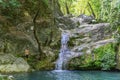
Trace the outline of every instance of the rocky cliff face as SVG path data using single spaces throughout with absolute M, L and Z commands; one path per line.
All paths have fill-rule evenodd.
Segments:
M 9 53 L 15 56 L 19 56 L 23 57 L 24 56 L 24 52 L 26 48 L 29 48 L 30 55 L 35 58 L 31 58 L 29 59 L 32 59 L 27 62 L 34 65 L 33 60 L 34 59 L 34 61 L 39 62 L 43 51 L 43 55 L 45 55 L 43 58 L 49 57 L 49 59 L 51 55 L 54 56 L 57 51 L 59 47 L 60 33 L 58 29 L 55 25 L 55 17 L 61 16 L 63 15 L 61 11 L 60 12 L 60 7 L 58 1 L 59 0 L 55 0 L 54 4 L 53 1 L 48 1 L 47 5 L 44 1 L 44 0 L 40 2 L 40 4 L 40 6 L 39 4 L 39 2 L 36 1 L 36 2 L 33 1 L 33 2 L 29 1 L 34 5 L 34 2 L 35 4 L 36 7 L 30 9 L 31 4 L 26 6 L 26 2 L 22 2 L 22 8 L 18 8 L 20 9 L 20 15 L 16 16 L 10 16 L 19 11 L 14 10 L 16 11 L 12 13 L 9 14 L 11 15 L 4 14 L 4 10 L 1 8 L 0 23 L 0 54 Z M 38 8 L 40 8 L 40 13 L 38 13 L 36 21 L 36 23 L 34 26 L 34 18 L 37 12 Z M 1 67 L 2 70 L 4 66 L 5 68 L 6 66 L 6 65 L 5 65 Z M 9 67 L 14 65 L 12 64 L 13 65 L 9 64 Z M 40 47 L 42 51 L 40 53 Z M 39 6 L 37 8 L 38 4 Z M 55 10 L 53 8 L 54 6 Z M 15 63 L 14 67 L 16 65 Z M 7 17 L 9 16 L 10 18 Z M 16 17 L 18 18 L 13 18 Z M 36 30 L 35 28 L 36 25 Z M 21 64 L 20 66 L 22 67 Z M 37 5 L 36 3 L 37 2 Z M 30 10 L 27 10 L 28 9 Z
M 32 55 L 29 57 L 35 57 L 33 58 L 29 58 L 28 63 L 32 64 L 32 66 L 36 64 L 31 62 L 34 62 L 32 61 L 39 62 L 40 57 L 41 55 L 38 49 L 38 44 L 36 39 L 35 38 L 34 32 L 33 30 L 34 26 L 32 22 L 32 21 L 28 22 L 20 23 L 19 24 L 15 26 L 3 25 L 1 23 L 0 28 L 0 54 L 10 53 L 11 54 L 15 56 L 19 56 L 24 57 L 25 53 L 26 52 L 24 52 L 26 48 L 29 48 L 30 55 Z M 39 42 L 41 43 L 40 46 L 45 56 L 45 58 L 51 57 L 52 55 L 52 57 L 56 55 L 60 46 L 59 47 L 60 39 L 60 32 L 56 26 L 53 26 L 53 23 L 49 22 L 51 21 L 47 19 L 42 19 L 44 20 L 37 20 L 36 25 L 37 25 L 36 34 Z M 1 67 L 2 71 L 5 69 L 6 65 L 5 65 Z M 14 65 L 10 65 L 8 66 L 12 66 Z

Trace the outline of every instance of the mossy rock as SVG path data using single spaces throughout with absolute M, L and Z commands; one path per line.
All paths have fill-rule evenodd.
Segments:
M 38 61 L 35 66 L 36 70 L 53 70 L 54 68 L 54 64 L 55 66 L 54 62 L 53 62 L 49 59 L 45 59 L 41 61 Z

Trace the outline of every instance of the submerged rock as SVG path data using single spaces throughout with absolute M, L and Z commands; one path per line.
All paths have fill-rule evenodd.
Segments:
M 18 58 L 14 56 L 11 54 L 2 54 L 4 55 L 0 55 L 0 72 L 8 72 L 6 73 L 13 72 L 27 72 L 28 71 L 30 67 L 26 61 L 22 58 Z
M 14 80 L 14 77 L 11 75 L 7 76 L 9 75 L 0 75 L 0 80 Z

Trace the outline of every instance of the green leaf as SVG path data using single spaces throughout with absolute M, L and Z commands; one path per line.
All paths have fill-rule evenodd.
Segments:
M 4 3 L 2 2 L 4 1 L 0 0 L 0 3 Z

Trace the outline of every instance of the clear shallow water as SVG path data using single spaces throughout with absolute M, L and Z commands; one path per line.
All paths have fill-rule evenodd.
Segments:
M 25 73 L 14 74 L 13 76 L 14 76 L 16 80 L 120 80 L 120 72 L 110 72 L 96 71 L 38 71 L 40 72 Z

